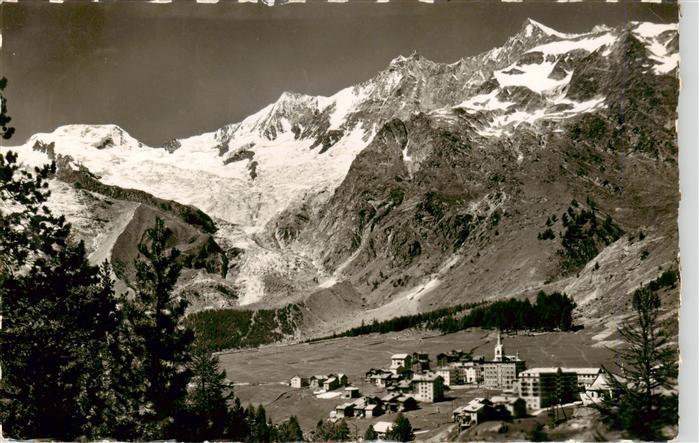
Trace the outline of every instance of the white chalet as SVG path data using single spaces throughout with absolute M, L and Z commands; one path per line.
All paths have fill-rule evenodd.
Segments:
M 411 367 L 411 356 L 406 353 L 396 354 L 392 355 L 391 360 L 391 364 L 390 369 L 392 373 L 397 374 L 399 368 L 410 369 Z
M 305 378 L 298 375 L 296 375 L 290 379 L 290 386 L 293 388 L 301 388 L 305 386 L 308 386 L 309 382 L 308 378 Z
M 607 398 L 611 398 L 614 394 L 614 389 L 605 373 L 600 373 L 593 382 L 586 388 L 585 392 L 580 395 L 581 399 L 584 405 L 589 405 L 599 403 Z

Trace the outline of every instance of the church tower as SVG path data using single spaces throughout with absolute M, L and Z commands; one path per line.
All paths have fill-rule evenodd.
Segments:
M 504 352 L 504 348 L 502 343 L 500 330 L 498 330 L 497 345 L 495 346 L 494 355 L 494 361 L 503 361 Z

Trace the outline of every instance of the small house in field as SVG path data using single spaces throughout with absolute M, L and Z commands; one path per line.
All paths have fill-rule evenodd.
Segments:
M 381 398 L 381 401 L 384 406 L 385 411 L 389 413 L 392 412 L 398 412 L 399 405 L 398 403 L 398 399 L 401 395 L 396 393 L 391 393 Z
M 302 377 L 298 375 L 296 375 L 290 379 L 290 386 L 293 388 L 301 388 L 309 385 L 309 379 L 307 378 Z
M 327 377 L 322 375 L 316 375 L 311 377 L 310 376 L 309 383 L 310 387 L 315 389 L 319 388 L 323 388 L 323 384 L 325 381 Z
M 336 389 L 340 387 L 340 383 L 338 379 L 334 376 L 330 376 L 330 377 L 324 380 L 322 385 L 324 390 L 327 391 L 331 391 Z
M 418 406 L 417 402 L 413 396 L 409 395 L 402 395 L 397 398 L 398 406 L 398 412 L 404 412 L 416 410 Z
M 412 393 L 413 388 L 411 382 L 408 380 L 402 380 L 395 385 L 396 391 L 401 393 L 403 394 L 407 394 Z
M 383 410 L 381 405 L 379 404 L 368 404 L 365 408 L 365 417 L 367 418 L 371 418 L 379 416 L 383 414 Z
M 321 388 L 326 391 L 332 391 L 344 386 L 348 386 L 348 377 L 344 374 L 330 374 L 326 376 L 318 375 L 320 376 L 311 377 L 310 383 L 311 387 L 315 388 L 316 387 Z
M 418 374 L 430 370 L 430 361 L 428 353 L 422 353 L 414 352 L 411 357 L 411 362 L 412 366 L 411 368 L 414 374 Z
M 339 418 L 348 418 L 354 416 L 355 409 L 355 405 L 351 402 L 347 402 L 339 405 L 335 407 L 334 411 L 334 417 Z
M 370 368 L 365 374 L 365 381 L 370 382 L 372 381 L 373 377 L 380 374 L 387 373 L 391 373 L 390 371 L 385 369 L 379 368 Z
M 378 373 L 372 376 L 370 381 L 378 387 L 384 388 L 390 385 L 392 381 L 392 375 L 389 371 L 389 373 Z
M 417 401 L 414 396 L 410 395 L 405 395 L 394 393 L 385 396 L 380 400 L 383 404 L 383 409 L 387 412 L 404 412 L 411 411 L 417 409 Z
M 469 356 L 460 349 L 458 350 L 453 350 L 446 353 L 441 353 L 437 354 L 436 358 L 436 362 L 437 366 L 446 366 L 450 363 L 461 362 Z
M 360 397 L 360 393 L 359 388 L 350 386 L 351 387 L 345 387 L 343 394 L 343 397 L 349 399 L 358 398 Z
M 383 414 L 383 408 L 381 400 L 377 397 L 373 396 L 366 396 L 361 398 L 354 401 L 355 409 L 355 416 L 370 418 L 378 416 Z
M 490 397 L 490 401 L 494 407 L 504 411 L 504 414 L 513 417 L 522 417 L 526 415 L 526 404 L 525 400 L 517 396 L 503 395 Z

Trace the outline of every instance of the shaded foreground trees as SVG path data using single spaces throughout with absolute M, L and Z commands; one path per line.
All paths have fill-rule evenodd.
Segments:
M 0 156 L 0 293 L 5 324 L 0 334 L 3 376 L 0 382 L 0 420 L 8 436 L 18 438 L 40 437 L 67 440 L 116 435 L 134 427 L 134 412 L 139 404 L 134 388 L 139 385 L 131 345 L 131 333 L 123 309 L 124 300 L 115 296 L 110 266 L 105 262 L 100 268 L 89 264 L 83 242 L 71 242 L 71 229 L 64 217 L 53 215 L 46 204 L 50 195 L 48 180 L 56 171 L 55 163 L 30 170 L 20 168 L 16 154 L 9 152 Z M 6 140 L 13 134 L 4 97 L 0 95 L 0 133 Z M 0 92 L 5 88 L 5 78 L 0 81 Z
M 660 441 L 672 438 L 678 422 L 678 398 L 676 390 L 677 370 L 677 353 L 669 334 L 660 320 L 661 301 L 657 291 L 660 287 L 656 281 L 647 286 L 641 287 L 634 292 L 632 299 L 635 316 L 620 327 L 619 332 L 626 344 L 617 354 L 617 374 L 603 367 L 614 394 L 596 406 L 605 422 L 613 428 L 624 431 L 629 437 L 647 441 Z
M 14 153 L 0 157 L 0 193 L 4 202 L 14 205 L 14 212 L 0 213 L 0 287 L 5 317 L 0 346 L 13 352 L 3 353 L 3 377 L 0 381 L 0 419 L 8 436 L 16 438 L 49 438 L 63 440 L 111 438 L 134 440 L 174 438 L 190 441 L 221 438 L 257 441 L 275 441 L 302 440 L 302 434 L 295 417 L 277 427 L 268 422 L 263 407 L 243 409 L 233 396 L 223 371 L 218 370 L 218 362 L 204 349 L 192 349 L 193 333 L 182 321 L 187 303 L 171 294 L 180 269 L 177 263 L 178 251 L 166 249 L 170 233 L 159 218 L 138 247 L 145 259 L 137 259 L 136 295 L 132 300 L 115 294 L 110 267 L 106 261 L 100 268 L 89 265 L 83 243 L 71 245 L 70 226 L 62 217 L 54 217 L 44 204 L 49 196 L 46 181 L 54 166 L 41 169 L 32 174 L 19 170 Z
M 138 245 L 140 256 L 135 263 L 137 274 L 133 298 L 115 293 L 112 271 L 107 261 L 99 267 L 89 264 L 84 243 L 72 241 L 71 225 L 61 216 L 54 216 L 48 207 L 49 180 L 56 171 L 55 163 L 29 171 L 19 166 L 16 153 L 8 152 L 0 156 L 0 289 L 4 323 L 0 336 L 3 376 L 0 380 L 0 422 L 7 437 L 20 439 L 45 438 L 68 441 L 108 438 L 131 440 L 176 438 L 190 441 L 211 438 L 270 441 L 277 435 L 283 438 L 299 437 L 298 420 L 290 420 L 276 428 L 266 419 L 263 407 L 242 409 L 238 400 L 233 400 L 225 376 L 209 353 L 192 349 L 193 332 L 182 321 L 186 302 L 172 294 L 179 274 L 178 251 L 168 246 L 171 233 L 161 220 L 157 220 Z M 7 139 L 12 135 L 4 97 L 0 95 L 0 135 Z M 0 93 L 7 82 L 1 79 Z
M 364 436 L 364 440 L 373 441 L 378 439 L 378 435 L 374 429 L 373 426 L 374 425 L 370 425 L 365 432 Z
M 405 442 L 412 441 L 415 437 L 412 426 L 409 420 L 401 413 L 399 413 L 394 422 L 393 426 L 387 434 L 387 439 L 394 441 Z
M 47 180 L 56 168 L 52 165 L 30 173 L 19 169 L 15 153 L 0 157 L 0 197 L 13 211 L 0 212 L 0 291 L 5 319 L 0 341 L 0 348 L 13 350 L 3 354 L 3 377 L 0 381 L 0 419 L 8 436 L 15 438 L 49 438 L 63 440 L 110 438 L 130 440 L 175 438 L 190 441 L 221 438 L 236 440 L 267 441 L 301 440 L 303 435 L 295 417 L 277 426 L 268 421 L 263 407 L 243 409 L 233 395 L 224 373 L 218 369 L 218 361 L 205 350 L 192 348 L 193 334 L 182 322 L 187 302 L 173 295 L 173 287 L 179 275 L 178 251 L 167 247 L 171 233 L 159 218 L 138 246 L 142 256 L 136 263 L 137 275 L 135 296 L 131 299 L 115 293 L 109 263 L 97 267 L 89 265 L 84 245 L 70 243 L 71 228 L 63 217 L 54 217 L 45 204 L 49 196 Z
M 61 439 L 98 435 L 107 432 L 107 422 L 117 426 L 125 421 L 128 395 L 121 372 L 123 363 L 129 360 L 127 347 L 123 347 L 124 321 L 110 278 L 110 268 L 106 263 L 100 269 L 88 263 L 84 245 L 70 243 L 70 226 L 63 217 L 53 216 L 45 204 L 49 195 L 47 179 L 55 170 L 54 165 L 37 168 L 31 173 L 18 168 L 16 155 L 9 152 L 0 156 L 0 197 L 8 210 L 0 212 L 0 294 L 5 322 L 0 338 L 0 347 L 3 351 L 3 377 L 0 383 L 0 419 L 9 435 L 20 437 L 38 436 Z
M 175 421 L 176 427 L 175 433 L 179 440 L 188 439 L 196 441 L 212 440 L 226 435 L 231 421 L 228 402 L 234 398 L 231 384 L 226 378 L 225 371 L 218 370 L 218 359 L 213 357 L 204 349 L 198 347 L 193 354 L 191 365 L 192 377 L 190 383 L 192 387 L 188 396 Z
M 146 231 L 146 240 L 141 242 L 138 247 L 140 254 L 146 259 L 136 259 L 136 295 L 133 301 L 127 304 L 128 317 L 133 329 L 133 349 L 140 358 L 139 373 L 143 380 L 142 406 L 139 410 L 139 423 L 143 424 L 141 435 L 147 438 L 154 439 L 168 434 L 186 391 L 186 387 L 191 375 L 191 370 L 188 364 L 191 360 L 191 345 L 194 339 L 194 332 L 182 326 L 182 322 L 187 304 L 185 300 L 173 295 L 173 289 L 181 270 L 178 260 L 179 251 L 174 248 L 168 251 L 167 246 L 172 234 L 161 219 L 156 219 L 154 226 Z
M 317 424 L 315 429 L 312 433 L 311 438 L 312 441 L 348 441 L 351 437 L 351 433 L 346 421 L 342 419 L 335 423 L 325 420 L 320 420 Z

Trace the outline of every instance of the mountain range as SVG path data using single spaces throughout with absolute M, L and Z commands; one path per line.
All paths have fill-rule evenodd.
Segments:
M 59 169 L 51 183 L 51 207 L 71 220 L 76 238 L 85 241 L 94 263 L 111 260 L 123 291 L 129 289 L 138 242 L 157 216 L 175 233 L 173 246 L 182 250 L 185 268 L 177 289 L 191 301 L 190 311 L 236 307 L 255 309 L 299 305 L 302 315 L 297 334 L 323 334 L 370 321 L 468 302 L 535 295 L 539 290 L 564 292 L 575 298 L 580 323 L 601 328 L 629 313 L 631 292 L 668 270 L 678 268 L 677 214 L 679 201 L 676 129 L 679 61 L 677 25 L 632 22 L 615 28 L 599 26 L 583 34 L 565 34 L 529 19 L 501 47 L 448 64 L 433 62 L 418 54 L 397 57 L 372 78 L 327 97 L 284 92 L 278 100 L 245 119 L 212 132 L 171 141 L 161 146 L 146 146 L 116 125 L 69 125 L 31 136 L 23 145 L 11 147 L 28 167 L 56 161 Z M 675 288 L 664 295 L 669 316 L 676 315 L 680 295 Z

